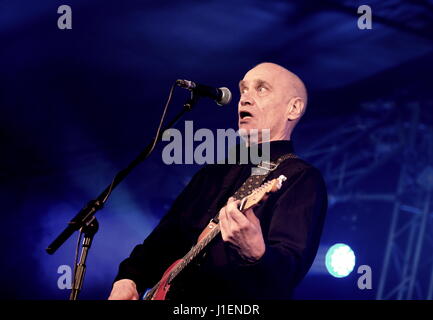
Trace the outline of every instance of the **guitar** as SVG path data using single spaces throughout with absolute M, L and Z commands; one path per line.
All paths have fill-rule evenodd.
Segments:
M 213 219 L 203 231 L 199 237 L 197 242 L 184 257 L 174 262 L 164 273 L 162 277 L 154 287 L 147 291 L 143 299 L 144 300 L 164 300 L 170 288 L 172 282 L 179 273 L 211 242 L 220 232 L 220 227 L 217 220 Z M 282 182 L 286 180 L 285 175 L 281 175 L 277 178 L 269 181 L 254 190 L 247 196 L 242 199 L 239 206 L 239 210 L 243 212 L 258 205 L 260 202 L 265 201 L 270 193 L 278 191 L 282 187 Z

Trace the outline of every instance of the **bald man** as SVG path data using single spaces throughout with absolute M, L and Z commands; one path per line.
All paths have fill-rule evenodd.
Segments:
M 279 166 L 268 174 L 265 180 L 271 180 L 283 175 L 288 177 L 281 190 L 271 195 L 261 206 L 242 212 L 238 209 L 239 201 L 232 197 L 251 174 L 254 164 L 208 165 L 199 170 L 152 233 L 140 245 L 136 246 L 129 257 L 121 263 L 109 299 L 128 300 L 138 299 L 145 290 L 154 286 L 171 263 L 180 258 L 196 243 L 198 237 L 209 221 L 217 215 L 222 235 L 213 240 L 199 257 L 180 273 L 171 284 L 167 299 L 178 300 L 249 299 L 291 299 L 294 290 L 310 268 L 317 251 L 327 208 L 326 187 L 319 170 L 299 158 L 285 157 L 294 153 L 290 135 L 307 109 L 307 94 L 305 86 L 299 77 L 283 67 L 273 63 L 261 63 L 246 73 L 239 86 L 241 96 L 238 104 L 239 128 L 248 133 L 252 129 L 270 129 L 270 141 L 262 141 L 259 134 L 258 147 L 269 144 L 271 161 Z M 246 144 L 251 143 L 246 134 Z

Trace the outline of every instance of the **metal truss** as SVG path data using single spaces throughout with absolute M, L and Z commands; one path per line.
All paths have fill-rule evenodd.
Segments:
M 302 156 L 318 166 L 322 171 L 328 186 L 330 209 L 338 202 L 379 200 L 389 202 L 392 208 L 388 237 L 376 294 L 376 299 L 432 299 L 433 295 L 433 140 L 433 127 L 423 123 L 422 112 L 428 111 L 422 109 L 422 104 L 413 102 L 398 106 L 392 103 L 386 103 L 382 101 L 365 105 L 365 113 L 349 121 L 342 121 L 343 125 L 338 128 L 333 128 L 332 132 L 316 142 Z M 370 178 L 370 184 L 385 178 L 381 174 L 389 171 L 391 167 L 397 169 L 398 180 L 393 191 L 387 190 L 371 193 L 361 191 L 360 182 Z

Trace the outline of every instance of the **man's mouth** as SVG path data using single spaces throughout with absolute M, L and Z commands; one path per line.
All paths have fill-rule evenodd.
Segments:
M 239 114 L 240 121 L 241 120 L 246 120 L 253 117 L 253 116 L 250 112 L 246 111 L 241 111 Z

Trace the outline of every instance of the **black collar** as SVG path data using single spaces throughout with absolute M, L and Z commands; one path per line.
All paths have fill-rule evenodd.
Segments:
M 273 141 L 261 144 L 262 145 L 266 144 L 270 144 L 270 159 L 271 161 L 275 161 L 280 157 L 286 154 L 295 152 L 294 151 L 293 145 L 292 141 L 288 140 L 280 140 L 276 141 Z

